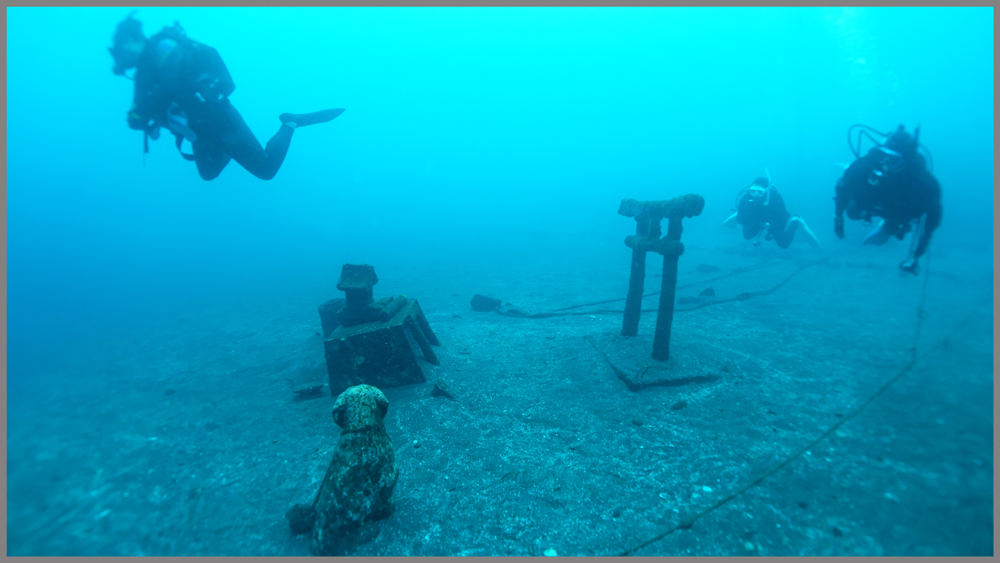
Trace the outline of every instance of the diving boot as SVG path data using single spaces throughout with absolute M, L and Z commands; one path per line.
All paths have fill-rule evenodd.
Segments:
M 279 120 L 284 124 L 288 124 L 294 127 L 299 127 L 328 122 L 335 118 L 345 111 L 343 108 L 325 110 L 303 114 L 283 113 L 279 115 Z

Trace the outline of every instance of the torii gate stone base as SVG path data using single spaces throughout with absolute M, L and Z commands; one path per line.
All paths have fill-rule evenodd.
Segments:
M 683 218 L 700 215 L 705 205 L 701 195 L 690 194 L 669 200 L 641 202 L 631 199 L 622 199 L 618 214 L 636 219 L 636 235 L 625 238 L 625 244 L 633 251 L 630 281 L 621 334 L 607 333 L 591 339 L 592 345 L 603 354 L 618 377 L 634 392 L 652 386 L 675 386 L 716 381 L 729 369 L 736 357 L 732 352 L 713 345 L 708 335 L 696 334 L 687 326 L 676 334 L 672 331 L 678 260 L 685 249 L 680 241 Z M 639 320 L 645 275 L 646 252 L 655 252 L 663 256 L 663 268 L 655 328 L 652 335 L 639 331 Z M 667 235 L 661 239 L 661 220 L 668 219 Z

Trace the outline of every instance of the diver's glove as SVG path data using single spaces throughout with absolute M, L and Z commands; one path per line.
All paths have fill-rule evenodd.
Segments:
M 834 229 L 835 233 L 838 238 L 843 239 L 844 237 L 844 220 L 842 216 L 836 216 L 834 222 Z
M 914 275 L 919 275 L 920 270 L 917 258 L 911 258 L 904 261 L 900 264 L 900 268 L 905 272 L 910 273 Z

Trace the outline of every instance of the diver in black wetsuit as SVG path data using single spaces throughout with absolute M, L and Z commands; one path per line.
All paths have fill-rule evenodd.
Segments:
M 914 230 L 914 245 L 907 259 L 900 264 L 901 269 L 915 275 L 919 273 L 918 259 L 925 253 L 933 232 L 940 224 L 942 213 L 940 185 L 928 169 L 927 160 L 919 152 L 919 126 L 911 136 L 901 124 L 892 135 L 878 134 L 886 137 L 886 141 L 870 150 L 863 158 L 851 144 L 852 151 L 857 158 L 846 170 L 836 186 L 835 233 L 839 238 L 844 239 L 844 215 L 853 220 L 863 220 L 868 224 L 875 216 L 882 219 L 877 228 L 866 237 L 863 244 L 883 244 L 894 235 L 901 241 L 910 230 Z M 856 125 L 851 128 L 859 127 L 876 132 L 866 126 Z M 861 142 L 859 133 L 858 150 Z
M 767 240 L 774 240 L 781 249 L 789 247 L 799 227 L 807 235 L 809 244 L 815 248 L 822 247 L 818 240 L 801 217 L 792 215 L 787 211 L 782 197 L 770 183 L 768 178 L 758 177 L 753 183 L 738 194 L 735 213 L 722 224 L 726 224 L 735 219 L 743 228 L 743 235 L 746 240 L 755 239 L 754 246 L 759 246 L 762 234 Z
M 132 107 L 128 114 L 129 128 L 144 131 L 148 153 L 148 138 L 158 139 L 161 126 L 174 133 L 179 152 L 184 138 L 191 143 L 193 156 L 180 152 L 185 159 L 194 161 L 202 178 L 208 181 L 216 178 L 231 159 L 260 179 L 268 180 L 274 177 L 285 158 L 294 130 L 299 127 L 330 121 L 342 113 L 344 109 L 332 109 L 306 114 L 283 113 L 279 117 L 282 125 L 263 149 L 228 98 L 236 87 L 225 65 L 215 49 L 188 38 L 178 23 L 147 39 L 141 29 L 142 23 L 133 18 L 134 11 L 117 26 L 110 52 L 115 61 L 114 74 L 124 75 L 126 70 L 134 68 L 135 93 Z

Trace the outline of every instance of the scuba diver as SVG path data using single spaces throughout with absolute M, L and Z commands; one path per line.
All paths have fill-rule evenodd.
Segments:
M 148 138 L 157 139 L 163 126 L 174 134 L 178 150 L 185 159 L 196 163 L 199 174 L 205 181 L 215 179 L 230 161 L 234 160 L 254 176 L 264 180 L 273 178 L 282 164 L 296 128 L 330 121 L 342 113 L 344 109 L 331 109 L 305 114 L 282 113 L 279 117 L 281 125 L 277 133 L 262 147 L 228 97 L 236 86 L 216 49 L 188 38 L 178 23 L 147 39 L 141 29 L 143 23 L 133 18 L 134 10 L 117 26 L 110 52 L 114 60 L 113 73 L 135 80 L 133 103 L 127 117 L 128 127 L 144 132 L 144 151 L 148 153 Z M 190 142 L 193 154 L 187 154 L 181 149 L 184 138 Z M 125 71 L 135 68 L 134 76 L 127 76 Z
M 919 273 L 918 259 L 925 253 L 932 233 L 940 224 L 942 213 L 940 186 L 930 171 L 927 160 L 919 151 L 919 125 L 911 136 L 901 124 L 891 135 L 881 133 L 867 126 L 858 124 L 851 127 L 848 132 L 849 145 L 856 159 L 846 170 L 836 186 L 835 233 L 839 238 L 844 239 L 844 215 L 853 220 L 863 220 L 867 225 L 876 217 L 881 218 L 877 227 L 864 240 L 863 244 L 882 245 L 894 235 L 901 241 L 910 230 L 914 232 L 909 256 L 899 265 L 902 270 L 915 275 Z M 862 133 L 877 144 L 864 157 L 860 156 Z M 851 142 L 851 132 L 859 127 L 857 148 Z M 879 144 L 869 133 L 870 131 L 886 139 L 884 143 Z
M 759 246 L 762 237 L 776 242 L 780 248 L 784 249 L 790 246 L 796 232 L 800 227 L 805 234 L 810 245 L 814 248 L 821 248 L 820 242 L 801 217 L 792 215 L 787 211 L 782 197 L 771 183 L 769 177 L 758 177 L 747 187 L 740 191 L 737 196 L 735 213 L 723 221 L 724 226 L 734 220 L 743 226 L 743 235 L 746 240 L 754 239 L 754 246 Z

